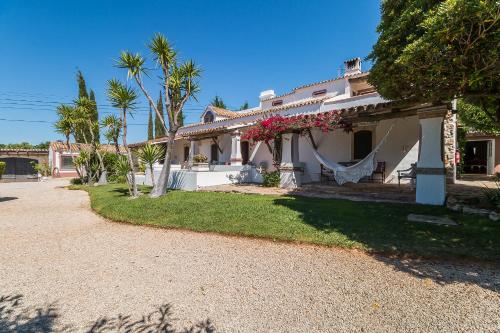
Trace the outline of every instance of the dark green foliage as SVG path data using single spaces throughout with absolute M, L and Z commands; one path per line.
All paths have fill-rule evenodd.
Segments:
M 95 99 L 95 95 L 93 90 L 90 90 L 89 95 L 89 100 L 93 102 L 92 119 L 93 123 L 99 124 L 99 118 L 96 100 Z M 96 126 L 94 130 L 94 135 L 97 143 L 98 142 L 99 144 L 100 140 L 100 135 L 99 126 Z
M 4 174 L 6 167 L 6 162 L 2 162 L 4 161 L 0 162 L 0 179 L 1 179 L 3 174 Z
M 495 119 L 488 116 L 488 113 L 484 112 L 482 108 L 475 105 L 467 102 L 463 100 L 459 100 L 457 105 L 459 120 L 460 124 L 464 126 L 467 130 L 478 131 L 482 133 L 496 135 L 500 134 L 500 128 L 498 127 Z
M 478 105 L 499 127 L 500 121 L 500 66 L 499 62 L 500 28 L 500 7 L 497 0 L 412 0 L 408 1 L 394 0 L 382 1 L 382 18 L 378 27 L 379 37 L 369 58 L 374 61 L 369 80 L 385 98 L 396 100 L 405 99 L 427 102 L 452 100 L 455 96 L 465 98 L 468 102 Z
M 154 128 L 155 126 L 154 133 L 154 137 L 157 138 L 165 136 L 165 130 L 162 124 L 161 123 L 160 119 L 156 113 L 155 111 L 155 115 Z M 165 118 L 163 106 L 162 94 L 160 91 L 160 95 L 157 102 L 157 108 L 158 110 L 161 114 L 162 115 L 165 122 L 168 120 Z
M 239 110 L 244 110 L 249 109 L 249 105 L 248 101 L 245 101 L 243 105 L 241 106 Z
M 0 144 L 0 149 L 39 149 L 41 150 L 48 149 L 51 142 L 47 141 L 46 142 L 42 142 L 36 145 L 33 145 L 27 142 L 16 143 Z
M 72 178 L 70 181 L 71 185 L 83 185 L 83 183 L 84 183 L 82 179 L 78 178 Z
M 78 70 L 77 73 L 78 94 L 78 97 L 82 97 L 89 98 L 89 94 L 88 94 L 85 80 L 81 71 L 82 70 Z
M 192 230 L 290 241 L 359 249 L 367 252 L 429 257 L 467 258 L 479 260 L 500 261 L 500 224 L 483 217 L 464 215 L 450 211 L 443 207 L 408 204 L 377 203 L 303 197 L 204 192 L 170 191 L 167 196 L 153 199 L 143 195 L 133 201 L 128 199 L 126 185 L 110 185 L 88 188 L 92 208 L 105 217 L 113 220 L 141 225 L 147 224 L 168 228 L 179 228 Z M 453 227 L 407 222 L 408 213 L 447 216 L 460 223 L 460 227 Z M 144 187 L 143 191 L 148 192 L 149 188 Z
M 211 103 L 211 105 L 217 107 L 221 108 L 226 109 L 226 106 L 223 100 L 217 94 Z
M 92 110 L 89 110 L 90 114 L 90 118 L 94 124 L 99 124 L 97 104 L 95 99 L 95 95 L 93 91 L 87 92 L 87 88 L 86 84 L 85 79 L 82 72 L 78 69 L 77 73 L 78 95 L 79 99 L 87 99 L 91 101 L 92 105 Z M 87 140 L 90 144 L 91 137 L 90 128 L 87 128 L 83 130 L 84 133 L 78 131 L 74 134 L 76 142 L 81 143 L 85 143 Z M 100 141 L 100 135 L 99 126 L 94 126 L 93 131 L 94 137 L 96 142 L 99 143 Z
M 153 131 L 154 131 L 153 127 L 152 112 L 151 108 L 149 109 L 148 122 L 148 133 L 147 138 L 148 140 L 152 140 L 154 139 L 154 135 Z
M 280 183 L 280 172 L 278 171 L 274 171 L 270 172 L 266 172 L 262 173 L 263 179 L 263 186 L 266 187 L 278 187 Z

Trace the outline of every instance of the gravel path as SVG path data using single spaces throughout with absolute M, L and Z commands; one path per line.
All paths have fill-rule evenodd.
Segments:
M 21 295 L 21 302 L 3 298 L 0 303 L 18 313 L 24 311 L 25 319 L 19 320 L 0 308 L 0 332 L 16 325 L 30 329 L 43 325 L 45 331 L 88 331 L 94 323 L 94 332 L 107 332 L 119 325 L 118 315 L 123 315 L 122 322 L 131 322 L 168 304 L 171 314 L 162 322 L 178 332 L 197 324 L 210 332 L 212 326 L 220 332 L 500 332 L 500 267 L 446 263 L 371 257 L 357 252 L 179 231 L 172 231 L 107 222 L 89 211 L 87 193 L 80 191 L 71 191 L 58 187 L 66 183 L 61 180 L 52 180 L 44 183 L 14 183 L 0 184 L 0 296 Z M 136 323 L 133 327 L 137 330 L 148 323 Z

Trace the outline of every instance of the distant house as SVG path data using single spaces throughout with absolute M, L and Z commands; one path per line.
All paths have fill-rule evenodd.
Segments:
M 78 176 L 73 163 L 73 159 L 79 155 L 81 150 L 91 151 L 91 144 L 75 143 L 70 143 L 70 146 L 61 141 L 50 142 L 48 154 L 48 161 L 53 177 L 76 177 Z M 116 148 L 114 145 L 106 144 L 102 144 L 99 146 L 101 151 L 112 153 L 116 153 Z M 123 146 L 119 146 L 120 152 L 122 155 L 126 152 Z

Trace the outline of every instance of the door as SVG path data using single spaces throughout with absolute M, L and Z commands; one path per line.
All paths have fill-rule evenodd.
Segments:
M 495 153 L 494 155 L 495 149 L 495 141 L 493 140 L 489 140 L 487 144 L 487 174 L 490 175 L 494 174 L 495 164 Z
M 190 148 L 189 146 L 185 146 L 184 149 L 184 162 L 188 161 L 189 159 L 189 152 Z
M 0 158 L 0 161 L 6 162 L 6 167 L 4 175 L 5 178 L 24 178 L 36 174 L 36 172 L 33 167 L 32 163 L 39 163 L 36 159 L 17 157 L 9 157 L 7 158 Z
M 247 141 L 242 141 L 241 144 L 241 148 L 242 164 L 245 165 L 248 163 L 249 159 L 249 142 Z
M 218 145 L 216 144 L 212 144 L 211 147 L 211 163 L 215 162 L 219 160 L 219 156 Z

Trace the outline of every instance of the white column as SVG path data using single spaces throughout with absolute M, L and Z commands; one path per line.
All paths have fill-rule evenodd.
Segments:
M 419 157 L 417 165 L 416 192 L 416 202 L 422 204 L 443 205 L 445 201 L 446 191 L 446 174 L 443 159 L 442 125 L 446 111 L 446 107 L 440 106 L 419 110 L 418 112 L 421 129 L 420 148 Z
M 190 147 L 188 161 L 188 165 L 192 166 L 193 162 L 193 158 L 195 154 L 196 155 L 195 149 L 196 147 L 196 141 L 192 140 L 190 142 Z
M 280 170 L 280 187 L 285 188 L 296 188 L 302 185 L 301 184 L 303 170 L 301 170 L 301 166 L 299 158 L 299 134 L 295 133 L 287 133 L 282 135 L 282 150 Z
M 242 165 L 241 144 L 241 133 L 237 131 L 231 134 L 231 149 L 230 164 L 233 165 Z

